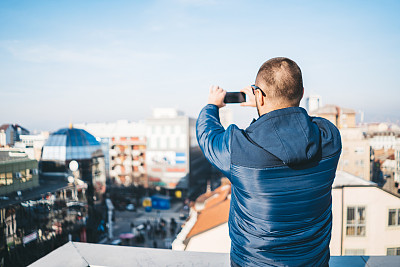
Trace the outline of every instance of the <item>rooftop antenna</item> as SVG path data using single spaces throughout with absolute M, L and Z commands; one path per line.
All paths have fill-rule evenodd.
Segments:
M 360 115 L 360 120 L 362 125 L 364 122 L 364 111 L 360 110 L 359 111 Z
M 207 193 L 211 193 L 212 189 L 211 191 L 211 185 L 210 180 L 207 180 L 206 194 Z

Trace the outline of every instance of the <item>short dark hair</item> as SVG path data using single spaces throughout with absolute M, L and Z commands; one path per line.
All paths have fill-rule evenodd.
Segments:
M 262 88 L 270 99 L 275 99 L 287 102 L 293 105 L 298 105 L 303 95 L 303 87 L 302 74 L 300 69 L 298 65 L 293 61 L 287 58 L 282 57 L 278 57 L 269 60 L 264 63 L 260 68 L 257 74 L 256 82 L 262 85 L 267 88 Z

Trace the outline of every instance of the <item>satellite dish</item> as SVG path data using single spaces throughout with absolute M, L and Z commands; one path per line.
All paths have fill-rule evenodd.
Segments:
M 73 172 L 77 171 L 79 167 L 79 165 L 77 161 L 73 160 L 69 163 L 69 169 Z
M 69 183 L 73 183 L 74 181 L 74 177 L 72 176 L 68 176 L 68 178 L 67 178 Z

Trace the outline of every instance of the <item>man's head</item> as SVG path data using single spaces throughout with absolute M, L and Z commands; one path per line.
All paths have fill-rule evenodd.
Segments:
M 256 79 L 256 85 L 265 93 L 264 97 L 261 92 L 256 93 L 256 101 L 258 110 L 261 115 L 265 113 L 261 109 L 265 102 L 272 107 L 280 108 L 298 106 L 303 96 L 304 88 L 303 90 L 302 74 L 298 65 L 293 61 L 287 58 L 281 57 L 274 58 L 267 61 L 260 67 Z

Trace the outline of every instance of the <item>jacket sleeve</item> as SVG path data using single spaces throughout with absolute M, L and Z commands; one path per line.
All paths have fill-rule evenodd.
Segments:
M 230 165 L 231 157 L 230 140 L 232 131 L 234 125 L 229 126 L 227 130 L 224 129 L 220 122 L 219 115 L 219 110 L 217 106 L 209 104 L 203 108 L 199 115 L 196 125 L 197 140 L 201 149 L 208 161 L 221 171 L 227 178 L 230 178 Z

